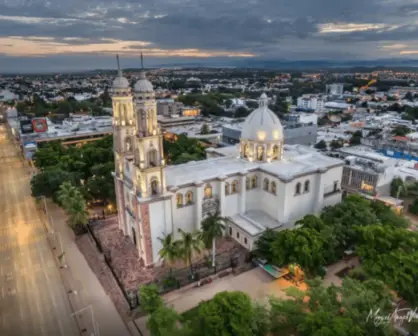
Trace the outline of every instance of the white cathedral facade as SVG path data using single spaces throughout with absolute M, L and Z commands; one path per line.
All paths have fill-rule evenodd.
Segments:
M 259 106 L 246 119 L 239 148 L 233 146 L 217 149 L 208 149 L 208 160 L 168 166 L 164 160 L 163 145 L 163 135 L 157 123 L 156 101 L 152 84 L 147 80 L 145 72 L 141 71 L 139 80 L 135 84 L 133 90 L 119 69 L 112 88 L 115 164 L 114 178 L 117 201 L 119 226 L 125 235 L 129 235 L 137 247 L 139 255 L 145 266 L 151 266 L 159 262 L 159 252 L 161 244 L 158 238 L 171 232 L 176 236 L 179 228 L 188 232 L 200 228 L 201 221 L 207 214 L 219 209 L 221 215 L 227 218 L 228 223 L 226 233 L 250 250 L 261 233 L 267 228 L 276 229 L 291 228 L 297 220 L 310 213 L 318 213 L 323 207 L 341 202 L 341 182 L 343 161 L 325 156 L 306 146 L 283 144 L 283 130 L 279 119 L 268 107 L 268 98 L 264 93 L 260 98 Z

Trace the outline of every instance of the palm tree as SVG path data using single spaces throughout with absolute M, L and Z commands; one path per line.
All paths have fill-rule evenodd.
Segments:
M 75 197 L 77 193 L 79 193 L 77 188 L 73 186 L 71 182 L 68 181 L 61 184 L 58 193 L 58 200 L 64 209 L 67 210 L 70 206 L 74 197 Z
M 212 267 L 215 267 L 216 245 L 216 238 L 223 236 L 223 230 L 225 227 L 225 218 L 220 216 L 219 209 L 215 213 L 211 214 L 202 221 L 201 225 L 202 229 L 201 238 L 203 242 L 207 249 L 212 248 Z
M 199 231 L 195 231 L 190 233 L 187 233 L 180 229 L 177 230 L 181 234 L 181 238 L 179 242 L 179 251 L 181 256 L 186 264 L 190 266 L 191 273 L 193 274 L 192 261 L 192 256 L 196 253 L 200 253 L 203 248 L 203 243 L 201 239 L 201 235 Z
M 67 210 L 68 215 L 68 219 L 67 221 L 70 227 L 74 229 L 79 226 L 87 225 L 89 217 L 89 214 L 86 207 L 86 203 L 81 193 L 77 191 L 77 192 L 71 200 Z
M 170 266 L 170 276 L 172 276 L 172 266 L 181 256 L 180 257 L 179 241 L 176 241 L 172 233 L 168 234 L 164 234 L 162 238 L 158 236 L 158 240 L 162 243 L 162 247 L 159 252 L 159 256 L 162 261 L 166 264 Z

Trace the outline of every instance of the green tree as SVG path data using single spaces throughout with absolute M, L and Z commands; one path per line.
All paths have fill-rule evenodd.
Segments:
M 70 227 L 75 231 L 88 224 L 89 216 L 85 200 L 82 194 L 78 191 L 74 196 L 71 201 L 71 202 L 68 206 L 67 211 L 68 217 L 67 221 Z
M 362 135 L 361 131 L 355 131 L 357 132 L 353 133 L 350 139 L 350 145 L 359 145 L 361 142 Z
M 32 197 L 39 197 L 41 196 L 50 197 L 56 200 L 56 194 L 61 184 L 68 181 L 72 181 L 74 184 L 74 177 L 72 174 L 57 168 L 51 168 L 40 172 L 31 178 L 31 183 Z
M 362 283 L 352 279 L 345 278 L 340 288 L 335 286 L 324 287 L 321 280 L 315 279 L 308 282 L 308 292 L 302 292 L 293 287 L 289 288 L 286 292 L 292 298 L 288 300 L 270 297 L 270 312 L 271 330 L 273 335 L 292 334 L 303 336 L 326 336 L 337 335 L 354 336 L 358 335 L 365 336 L 371 335 L 375 336 L 394 335 L 391 326 L 381 325 L 376 325 L 373 320 L 367 318 L 371 310 L 375 311 L 379 309 L 379 314 L 384 316 L 391 311 L 391 295 L 383 283 L 379 281 L 366 281 Z M 310 300 L 304 300 L 305 295 Z
M 381 280 L 407 300 L 414 304 L 418 304 L 418 233 L 407 230 L 403 228 L 396 228 L 386 225 L 372 225 L 364 227 L 358 228 L 359 236 L 356 249 L 358 254 L 362 259 L 362 264 L 363 268 L 368 274 Z
M 215 267 L 216 249 L 216 239 L 223 236 L 223 231 L 225 227 L 225 220 L 220 214 L 219 209 L 212 214 L 209 214 L 201 223 L 201 238 L 206 248 L 208 249 L 212 248 L 212 267 Z
M 57 166 L 60 162 L 62 157 L 65 153 L 65 150 L 61 143 L 56 141 L 52 142 L 46 144 L 35 152 L 33 159 L 36 167 L 42 170 L 48 168 Z
M 170 267 L 170 275 L 172 275 L 172 267 L 175 262 L 181 257 L 180 252 L 179 245 L 179 241 L 175 241 L 173 234 L 164 234 L 163 238 L 159 237 L 158 238 L 158 239 L 161 243 L 162 247 L 159 252 L 159 256 L 162 261 L 167 265 Z
M 343 147 L 343 144 L 342 140 L 332 140 L 330 144 L 331 149 L 335 150 L 336 149 Z
M 327 149 L 327 145 L 325 141 L 323 140 L 319 141 L 315 146 L 315 148 L 321 150 L 325 150 Z
M 317 231 L 310 229 L 300 228 L 298 229 L 280 231 L 272 245 L 273 263 L 279 266 L 282 266 L 293 263 L 300 265 L 305 272 L 311 274 L 318 274 L 325 262 L 323 249 L 324 243 L 323 239 Z
M 142 310 L 148 314 L 152 314 L 160 308 L 164 306 L 164 302 L 159 293 L 158 285 L 152 284 L 150 285 L 144 285 L 139 288 L 139 300 Z
M 68 211 L 68 210 L 71 206 L 74 199 L 77 195 L 79 192 L 75 186 L 69 181 L 66 181 L 60 185 L 59 189 L 57 193 L 57 199 L 58 201 L 64 209 Z
M 415 215 L 418 215 L 418 198 L 415 198 L 412 204 L 409 205 L 408 210 L 411 213 Z
M 277 236 L 278 232 L 268 228 L 263 232 L 257 240 L 256 243 L 256 252 L 261 258 L 265 259 L 270 262 L 272 261 L 273 257 L 272 249 L 272 245 L 275 240 Z
M 181 236 L 179 244 L 179 248 L 180 254 L 187 265 L 189 265 L 192 274 L 193 274 L 192 261 L 193 254 L 197 254 L 201 252 L 203 248 L 203 244 L 200 238 L 200 232 L 196 231 L 192 232 L 185 232 L 181 229 L 177 229 Z
M 399 136 L 403 137 L 412 132 L 411 131 L 408 127 L 407 127 L 403 125 L 399 125 L 394 128 L 391 133 L 395 136 Z
M 394 177 L 392 181 L 390 187 L 390 195 L 393 197 L 397 198 L 401 197 L 405 197 L 407 189 L 403 181 L 400 177 Z
M 58 103 L 58 107 L 56 113 L 62 114 L 66 116 L 70 116 L 68 115 L 73 112 L 73 108 L 69 102 L 67 101 L 62 101 Z
M 209 127 L 207 123 L 203 123 L 202 128 L 201 126 L 200 134 L 205 135 L 210 133 L 210 131 Z
M 179 326 L 180 315 L 173 309 L 162 305 L 152 312 L 147 322 L 147 327 L 151 334 L 151 336 L 159 336 L 184 335 L 181 330 Z
M 235 118 L 243 118 L 247 117 L 250 113 L 250 111 L 244 107 L 242 105 L 235 110 L 234 115 Z
M 242 292 L 225 292 L 227 291 L 216 294 L 212 300 L 202 303 L 199 307 L 198 318 L 198 323 L 200 330 L 204 330 L 204 335 L 219 336 L 232 336 L 236 335 L 245 336 L 253 336 L 254 309 L 251 300 L 248 295 Z

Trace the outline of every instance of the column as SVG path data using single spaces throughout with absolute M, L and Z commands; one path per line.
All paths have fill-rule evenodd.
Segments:
M 220 197 L 219 202 L 220 200 L 219 208 L 220 214 L 221 216 L 225 216 L 225 179 L 220 179 Z
M 202 211 L 203 191 L 203 183 L 200 183 L 195 185 L 196 187 L 196 209 L 195 207 L 196 215 L 196 229 L 199 230 L 200 230 L 202 218 Z
M 239 210 L 240 208 L 240 213 L 245 213 L 246 207 L 246 176 L 245 174 L 241 174 L 240 185 L 240 203 Z
M 314 213 L 319 213 L 321 210 L 323 206 L 324 194 L 324 185 L 323 183 L 325 182 L 323 178 L 323 171 L 319 171 L 316 176 L 317 176 L 317 180 L 316 197 L 314 203 Z

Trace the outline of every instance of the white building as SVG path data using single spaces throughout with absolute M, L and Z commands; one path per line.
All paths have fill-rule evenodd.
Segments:
M 294 222 L 307 214 L 319 212 L 324 206 L 332 205 L 341 201 L 341 191 L 342 161 L 322 155 L 310 148 L 298 145 L 288 146 L 283 145 L 283 128 L 278 118 L 268 109 L 267 96 L 263 94 L 260 100 L 260 106 L 247 117 L 238 149 L 232 146 L 222 149 L 212 149 L 207 156 L 218 156 L 201 161 L 172 166 L 167 166 L 164 160 L 162 134 L 157 124 L 156 105 L 152 84 L 147 80 L 143 70 L 132 92 L 128 82 L 119 69 L 118 75 L 113 83 L 114 141 L 116 170 L 114 174 L 117 199 L 119 226 L 125 235 L 129 235 L 137 246 L 139 255 L 144 265 L 149 266 L 159 262 L 160 236 L 172 233 L 177 237 L 179 229 L 189 232 L 199 229 L 203 218 L 219 209 L 221 215 L 227 217 L 228 224 L 225 232 L 251 251 L 258 236 L 267 228 L 277 229 L 292 227 Z
M 344 84 L 342 83 L 334 83 L 332 84 L 326 85 L 326 94 L 339 96 L 343 94 L 344 90 Z
M 297 99 L 297 106 L 298 108 L 309 109 L 313 110 L 316 112 L 323 112 L 324 110 L 325 100 L 320 96 L 303 95 Z

